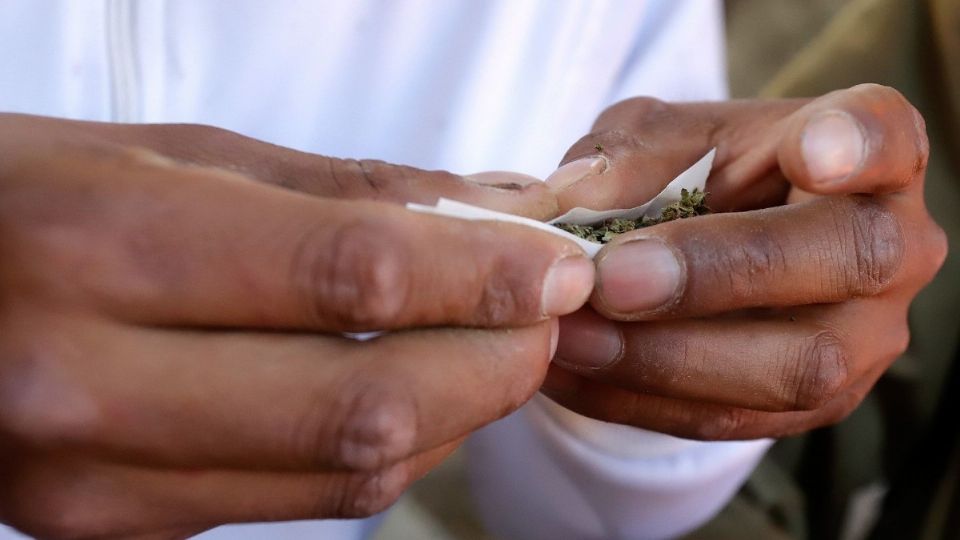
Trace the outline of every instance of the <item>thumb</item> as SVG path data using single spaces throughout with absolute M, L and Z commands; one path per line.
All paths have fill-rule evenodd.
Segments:
M 915 108 L 895 89 L 878 85 L 866 84 L 828 94 L 809 103 L 795 112 L 787 124 L 777 151 L 777 159 L 784 176 L 798 189 L 817 194 L 882 193 L 900 191 L 912 185 L 921 183 L 928 157 L 929 147 L 923 119 Z

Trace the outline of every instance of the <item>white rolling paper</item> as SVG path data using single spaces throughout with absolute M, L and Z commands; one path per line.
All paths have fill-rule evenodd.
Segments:
M 614 218 L 636 219 L 642 216 L 657 217 L 663 207 L 680 200 L 683 188 L 689 191 L 696 189 L 704 190 L 706 181 L 710 173 L 716 150 L 712 148 L 708 153 L 674 179 L 655 197 L 643 205 L 632 208 L 600 211 L 583 208 L 574 208 L 562 215 L 547 222 L 542 222 L 528 218 L 499 212 L 444 198 L 440 198 L 434 206 L 411 203 L 407 203 L 407 208 L 414 211 L 469 220 L 489 220 L 516 223 L 539 229 L 568 239 L 576 243 L 591 257 L 596 256 L 603 246 L 578 237 L 554 226 L 555 222 L 583 225 L 591 224 Z

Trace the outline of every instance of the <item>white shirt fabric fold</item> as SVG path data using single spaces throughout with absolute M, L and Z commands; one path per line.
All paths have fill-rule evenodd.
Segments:
M 768 441 L 701 443 L 583 418 L 539 396 L 523 410 L 474 434 L 468 442 L 471 484 L 483 523 L 501 539 L 671 539 L 696 528 L 718 512 L 747 478 L 772 442 Z
M 185 122 L 211 124 L 292 148 L 341 157 L 366 157 L 463 173 L 485 170 L 513 170 L 545 178 L 569 146 L 587 131 L 598 113 L 617 100 L 642 94 L 673 100 L 712 100 L 726 97 L 720 0 L 353 0 L 345 2 L 302 0 L 88 0 L 0 0 L 0 110 L 82 119 L 130 122 Z M 729 500 L 770 442 L 697 443 L 586 419 L 539 399 L 473 437 L 470 444 L 472 474 L 481 513 L 492 530 L 506 538 L 663 538 L 682 533 L 703 522 Z M 203 538 L 364 538 L 377 525 L 375 520 L 229 526 L 205 533 Z

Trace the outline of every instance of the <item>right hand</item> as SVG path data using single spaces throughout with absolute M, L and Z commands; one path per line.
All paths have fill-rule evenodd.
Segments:
M 673 175 L 713 147 L 717 156 L 707 186 L 714 215 L 665 223 L 625 234 L 604 247 L 597 257 L 598 283 L 589 308 L 563 320 L 558 357 L 545 383 L 545 392 L 562 405 L 591 417 L 694 439 L 723 440 L 789 436 L 838 422 L 852 412 L 909 342 L 908 309 L 914 298 L 939 270 L 947 254 L 947 239 L 923 203 L 928 144 L 922 117 L 898 91 L 877 85 L 862 85 L 811 99 L 669 104 L 641 97 L 614 105 L 600 116 L 593 132 L 571 148 L 570 156 L 594 156 L 599 143 L 604 159 L 590 157 L 568 167 L 566 171 L 590 172 L 597 160 L 606 168 L 559 186 L 562 206 L 629 207 L 659 191 Z
M 72 123 L 18 116 L 0 117 L 0 520 L 40 537 L 181 536 L 229 522 L 366 516 L 381 510 L 473 430 L 516 409 L 539 388 L 557 341 L 556 317 L 579 309 L 593 288 L 593 265 L 576 246 L 551 235 L 513 224 L 469 222 L 413 213 L 389 203 L 313 197 L 255 181 L 224 169 L 179 164 L 150 151 L 125 147 L 102 133 Z M 426 198 L 452 189 L 498 199 L 490 188 L 464 188 L 456 176 L 379 164 L 362 177 L 382 193 Z M 324 189 L 356 173 L 358 164 L 317 157 L 310 181 Z M 341 332 L 393 330 L 365 343 L 344 337 Z M 536 214 L 538 196 L 526 194 L 528 213 Z

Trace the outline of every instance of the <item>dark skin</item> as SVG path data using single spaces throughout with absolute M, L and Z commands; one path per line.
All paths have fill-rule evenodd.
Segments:
M 776 436 L 836 421 L 854 407 L 907 341 L 905 317 L 910 300 L 942 263 L 946 242 L 922 204 L 922 171 L 927 150 L 921 122 L 903 98 L 889 89 L 866 87 L 807 101 L 670 105 L 648 100 L 623 102 L 600 117 L 595 132 L 573 146 L 565 162 L 604 150 L 596 175 L 554 192 L 517 175 L 473 177 L 483 185 L 449 173 L 303 154 L 204 126 L 129 126 L 83 123 L 13 115 L 0 116 L 0 520 L 41 537 L 173 538 L 229 522 L 365 516 L 384 508 L 475 429 L 516 409 L 540 388 L 564 406 L 598 418 L 704 440 Z M 594 268 L 572 243 L 519 226 L 452 220 L 406 212 L 397 203 L 443 196 L 543 219 L 572 206 L 625 207 L 643 202 L 713 145 L 719 154 L 708 188 L 716 215 L 658 225 L 620 237 L 600 253 L 591 308 L 581 309 L 594 286 Z M 837 109 L 856 118 L 874 143 L 861 166 L 836 183 L 815 183 L 797 150 L 807 120 Z M 618 277 L 607 272 L 616 252 L 641 236 L 659 242 L 683 259 L 679 286 L 652 309 L 623 307 L 656 281 L 650 264 Z M 583 367 L 579 343 L 595 354 L 612 335 L 618 346 L 602 367 Z M 341 337 L 340 331 L 395 330 L 364 344 Z M 556 364 L 548 362 L 559 339 Z
M 295 152 L 203 126 L 126 126 L 73 122 L 17 115 L 0 115 L 0 482 L 0 520 L 41 538 L 178 537 L 228 522 L 370 516 L 392 503 L 403 490 L 452 451 L 468 433 L 515 410 L 538 390 L 557 342 L 557 318 L 584 305 L 594 284 L 594 267 L 578 248 L 562 239 L 517 225 L 466 222 L 405 211 L 400 201 L 432 202 L 438 194 L 539 217 L 556 213 L 556 201 L 541 183 L 524 190 L 522 175 L 492 175 L 507 188 L 492 187 L 451 174 L 373 162 L 346 161 Z M 391 329 L 388 335 L 360 343 L 342 333 Z
M 663 224 L 619 236 L 597 256 L 598 282 L 589 307 L 562 320 L 559 351 L 542 391 L 569 409 L 596 418 L 695 439 L 716 440 L 785 436 L 839 421 L 854 409 L 893 360 L 903 353 L 908 343 L 907 310 L 916 293 L 933 278 L 946 256 L 946 237 L 928 214 L 922 196 L 928 147 L 922 119 L 901 95 L 888 87 L 864 85 L 810 100 L 669 104 L 647 99 L 618 103 L 599 117 L 592 133 L 571 148 L 565 162 L 595 154 L 595 145 L 602 145 L 606 159 L 603 170 L 557 190 L 562 209 L 574 206 L 629 207 L 655 194 L 663 183 L 713 147 L 719 151 L 707 187 L 715 214 Z M 622 265 L 613 257 L 642 238 L 649 245 L 666 247 L 665 256 L 680 263 L 676 279 L 658 278 L 651 264 Z M 842 142 L 863 139 L 859 152 L 841 152 L 842 144 L 822 144 L 823 125 Z M 664 285 L 665 293 L 646 290 Z

